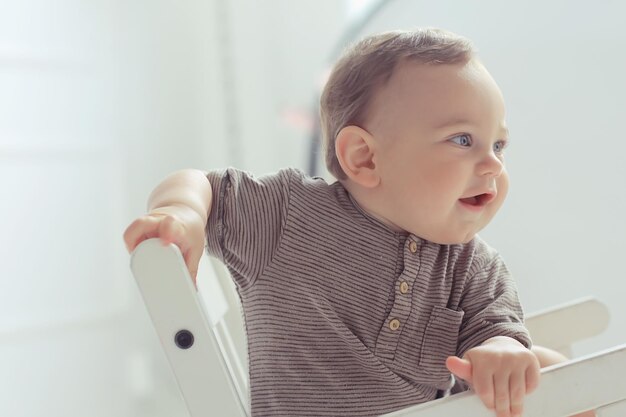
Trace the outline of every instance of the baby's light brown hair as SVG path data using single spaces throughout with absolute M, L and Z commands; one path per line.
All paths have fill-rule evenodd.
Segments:
M 320 114 L 325 160 L 329 172 L 338 179 L 347 179 L 335 155 L 335 139 L 342 128 L 350 125 L 363 126 L 367 114 L 368 106 L 377 89 L 385 85 L 401 61 L 410 60 L 425 64 L 455 64 L 469 61 L 475 52 L 470 40 L 441 29 L 428 28 L 408 31 L 399 31 L 385 32 L 367 37 L 347 48 L 332 70 L 320 99 Z

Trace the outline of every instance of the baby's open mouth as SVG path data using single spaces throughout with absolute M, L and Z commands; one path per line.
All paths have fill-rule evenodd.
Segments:
M 460 201 L 466 204 L 473 206 L 484 206 L 494 198 L 494 194 L 488 193 L 485 193 L 474 196 L 465 198 L 461 198 Z

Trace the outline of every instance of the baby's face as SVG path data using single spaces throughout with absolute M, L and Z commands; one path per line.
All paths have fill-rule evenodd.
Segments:
M 393 225 L 436 243 L 447 244 L 467 242 L 490 221 L 501 206 L 508 191 L 508 176 L 504 166 L 503 150 L 508 140 L 503 99 L 499 88 L 480 62 L 473 60 L 466 64 L 444 65 L 428 65 L 411 62 L 402 63 L 385 86 L 375 94 L 365 128 L 374 136 L 377 148 L 375 163 L 381 175 L 378 215 Z

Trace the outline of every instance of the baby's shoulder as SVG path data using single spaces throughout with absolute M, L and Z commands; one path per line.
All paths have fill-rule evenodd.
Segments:
M 279 169 L 271 172 L 256 174 L 249 171 L 233 167 L 224 168 L 208 171 L 207 178 L 213 183 L 225 183 L 234 188 L 279 187 L 289 191 L 291 188 L 308 190 L 309 189 L 329 187 L 324 178 L 310 176 L 305 173 L 301 169 L 289 167 Z
M 495 262 L 501 263 L 502 261 L 500 256 L 496 249 L 491 246 L 479 236 L 477 235 L 470 241 L 463 244 L 455 245 L 451 248 L 454 255 L 449 258 L 454 259 L 456 264 L 464 264 L 467 269 L 475 272 L 478 270 L 482 269 Z
M 290 193 L 294 194 L 308 200 L 309 198 L 322 199 L 326 197 L 332 196 L 337 183 L 329 183 L 325 178 L 318 176 L 312 176 L 297 168 L 285 168 L 278 171 L 276 175 L 282 176 L 287 181 L 288 181 Z
M 498 256 L 497 250 L 491 246 L 477 234 L 468 244 L 469 249 L 474 252 L 474 256 L 487 259 L 492 259 Z

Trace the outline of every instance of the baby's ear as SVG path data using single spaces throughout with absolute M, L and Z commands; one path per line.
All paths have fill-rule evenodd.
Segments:
M 365 130 L 357 126 L 350 126 L 343 127 L 337 136 L 335 146 L 336 155 L 340 165 L 347 176 L 350 180 L 366 188 L 374 188 L 379 184 L 380 180 L 376 167 L 375 148 L 375 139 Z

